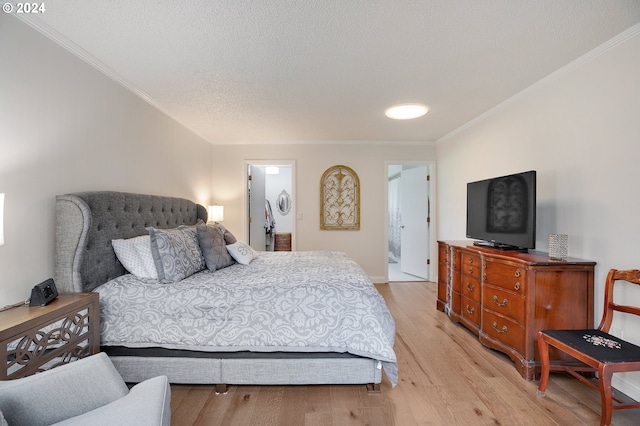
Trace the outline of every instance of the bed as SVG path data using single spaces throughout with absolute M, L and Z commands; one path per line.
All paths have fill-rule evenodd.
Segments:
M 107 352 L 125 381 L 135 384 L 163 373 L 173 383 L 216 385 L 223 392 L 229 384 L 246 385 L 365 384 L 371 391 L 379 391 L 383 370 L 393 386 L 397 381 L 397 365 L 393 346 L 395 331 L 393 320 L 382 298 L 362 269 L 344 253 L 329 251 L 307 252 L 241 252 L 237 260 L 221 268 L 209 268 L 208 248 L 201 246 L 207 267 L 192 274 L 172 276 L 182 265 L 178 261 L 172 270 L 161 258 L 157 277 L 147 278 L 130 273 L 115 254 L 113 240 L 131 242 L 135 237 L 150 235 L 157 254 L 163 238 L 176 233 L 211 231 L 205 208 L 186 199 L 108 191 L 97 191 L 56 196 L 56 229 L 55 280 L 60 292 L 98 292 L 100 296 L 101 324 L 101 350 Z M 231 240 L 226 247 L 248 248 Z

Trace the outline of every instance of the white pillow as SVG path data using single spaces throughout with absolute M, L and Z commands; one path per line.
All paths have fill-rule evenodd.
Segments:
M 118 259 L 129 272 L 139 278 L 158 280 L 158 276 L 151 250 L 150 238 L 149 234 L 128 239 L 120 239 L 112 240 L 112 245 Z
M 243 242 L 237 241 L 237 242 L 226 246 L 227 250 L 234 259 L 239 263 L 245 265 L 249 265 L 251 261 L 258 257 L 258 253 L 250 246 Z

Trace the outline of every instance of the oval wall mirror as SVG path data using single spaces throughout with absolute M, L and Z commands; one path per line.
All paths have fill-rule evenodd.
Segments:
M 286 190 L 282 190 L 282 191 L 278 196 L 276 202 L 279 213 L 283 215 L 287 215 L 290 212 L 291 208 L 291 200 L 290 196 L 287 192 Z

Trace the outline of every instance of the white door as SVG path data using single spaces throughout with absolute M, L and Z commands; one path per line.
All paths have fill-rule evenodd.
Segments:
M 402 272 L 427 280 L 429 276 L 429 245 L 428 212 L 429 208 L 428 197 L 428 183 L 427 179 L 428 169 L 426 165 L 402 169 L 400 183 L 401 225 L 401 251 L 400 266 Z
M 264 168 L 251 165 L 249 173 L 250 175 L 248 184 L 249 188 L 249 245 L 256 250 L 261 251 L 265 251 L 266 247 L 265 218 L 265 172 Z

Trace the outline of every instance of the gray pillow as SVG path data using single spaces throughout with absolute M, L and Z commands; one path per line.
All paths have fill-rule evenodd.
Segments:
M 209 226 L 213 226 L 218 228 L 222 230 L 223 232 L 225 243 L 228 245 L 236 243 L 237 241 L 236 237 L 230 232 L 222 225 L 218 223 L 217 223 L 213 225 L 209 225 Z
M 198 241 L 205 260 L 206 266 L 211 272 L 231 265 L 235 262 L 226 249 L 223 227 L 215 225 L 200 225 L 196 227 Z
M 148 228 L 150 237 L 151 249 L 159 281 L 163 283 L 170 283 L 177 282 L 205 268 L 205 262 L 194 227 L 189 227 L 183 226 L 173 229 L 164 229 Z

